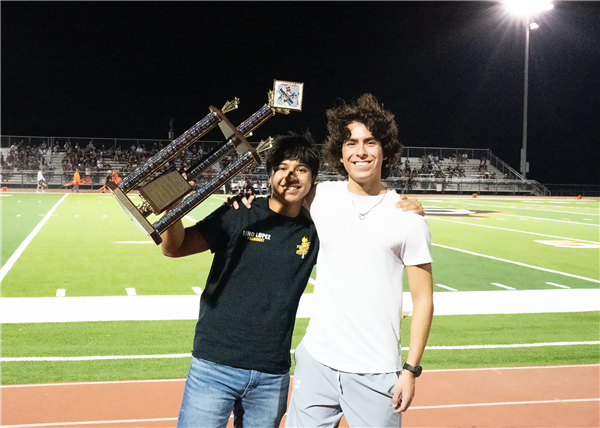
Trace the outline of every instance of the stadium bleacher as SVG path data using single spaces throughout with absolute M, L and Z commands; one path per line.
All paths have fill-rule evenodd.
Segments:
M 432 153 L 439 153 L 437 164 L 444 173 L 443 178 L 432 172 L 418 174 L 411 180 L 394 170 L 386 182 L 388 187 L 402 193 L 462 194 L 467 193 L 515 195 L 543 195 L 547 196 L 551 193 L 542 185 L 533 180 L 525 180 L 513 169 L 486 149 L 435 148 L 405 147 L 404 152 L 410 157 L 403 157 L 401 162 L 408 160 L 412 169 L 420 170 L 423 163 L 423 154 Z M 81 185 L 81 189 L 96 190 L 104 185 L 108 170 L 118 170 L 121 177 L 125 176 L 134 171 L 125 160 L 115 161 L 113 157 L 103 156 L 103 163 L 106 167 L 100 169 L 94 168 L 89 175 L 81 171 L 86 183 Z M 45 178 L 51 188 L 57 189 L 72 181 L 74 171 L 63 171 L 62 161 L 66 153 L 61 148 L 56 155 L 49 152 L 43 155 L 44 161 Z M 37 170 L 17 170 L 5 167 L 0 169 L 0 179 L 2 187 L 15 188 L 32 188 L 36 187 Z M 236 192 L 240 180 L 251 180 L 255 185 L 255 190 L 265 193 L 267 176 L 262 169 L 256 173 L 242 173 L 232 179 L 231 185 L 222 191 Z M 324 170 L 319 173 L 319 181 L 343 179 L 338 174 L 329 170 Z M 122 146 L 122 150 L 127 151 L 136 141 L 128 140 L 124 141 L 110 140 L 111 147 Z M 487 173 L 480 171 L 481 153 L 486 160 Z M 462 167 L 462 174 L 448 174 L 449 168 Z M 5 160 L 10 150 L 9 146 L 0 148 Z M 470 152 L 470 157 L 464 159 L 457 154 Z M 201 142 L 205 145 L 211 146 L 218 142 Z M 2 137 L 3 146 L 11 138 Z M 42 137 L 23 137 L 30 141 Z M 180 167 L 180 161 L 176 160 L 176 166 Z M 205 178 L 211 178 L 213 174 L 207 174 Z M 411 156 L 414 152 L 421 156 Z

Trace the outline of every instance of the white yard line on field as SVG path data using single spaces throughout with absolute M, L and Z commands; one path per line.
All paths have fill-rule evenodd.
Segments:
M 512 203 L 511 206 L 496 205 L 492 205 L 470 204 L 465 203 L 464 205 L 470 206 L 474 206 L 480 208 L 491 208 L 489 207 L 498 208 L 506 208 L 521 209 L 525 209 L 533 211 L 551 212 L 560 213 L 566 213 L 574 215 L 581 215 L 600 216 L 600 214 L 587 213 L 578 213 L 570 211 L 563 211 L 547 209 L 534 208 L 521 206 L 522 207 L 515 206 Z M 582 208 L 580 207 L 573 207 L 576 208 Z
M 481 227 L 500 230 L 518 233 L 528 234 L 533 235 L 573 241 L 583 242 L 595 244 L 600 244 L 599 242 L 583 240 L 574 238 L 565 237 L 543 234 L 532 232 L 525 231 L 499 227 L 486 225 L 481 224 L 469 223 L 462 221 L 452 220 L 443 218 L 435 217 L 427 217 L 427 220 L 436 220 L 456 223 L 464 225 Z
M 56 209 L 60 204 L 69 194 L 65 194 L 50 210 L 39 223 L 19 246 L 17 249 L 0 269 L 0 283 L 13 266 L 29 244 L 37 234 L 42 227 L 48 220 Z
M 492 256 L 481 254 L 465 250 L 442 245 L 434 243 L 431 245 L 447 249 L 461 252 L 477 256 L 482 257 L 513 264 L 534 269 L 557 274 L 561 275 L 575 278 L 596 283 L 600 283 L 600 280 L 595 279 L 567 273 L 540 267 L 527 264 L 510 260 L 500 258 Z
M 517 215 L 511 214 L 503 213 L 500 215 L 506 216 L 517 217 L 525 219 L 543 220 L 548 221 L 565 223 L 592 226 L 600 227 L 600 224 L 593 224 L 585 223 L 570 221 L 556 219 L 544 218 L 540 218 L 528 216 Z
M 449 287 L 445 285 L 439 284 L 435 284 L 436 286 L 446 289 L 450 291 L 455 291 L 453 292 L 459 291 L 451 287 Z
M 515 288 L 513 287 L 508 286 L 503 284 L 497 283 L 490 283 L 493 285 L 506 289 L 511 290 L 515 290 Z

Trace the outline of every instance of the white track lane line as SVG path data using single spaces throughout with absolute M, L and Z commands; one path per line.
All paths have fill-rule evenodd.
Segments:
M 24 384 L 0 385 L 0 389 L 11 388 L 49 387 L 76 386 L 112 384 L 152 383 L 173 382 L 179 382 L 183 383 L 187 380 L 184 378 L 178 379 L 158 379 L 136 380 L 99 381 L 91 382 L 73 382 L 57 383 L 35 384 Z M 493 367 L 471 368 L 445 369 L 432 369 L 426 371 L 428 372 L 443 372 L 488 371 L 517 370 L 559 369 L 573 369 L 600 366 L 600 364 L 578 364 L 576 365 L 563 365 L 541 366 L 507 367 Z M 293 375 L 289 377 L 293 378 Z
M 487 406 L 500 406 L 523 405 L 546 404 L 572 403 L 579 402 L 587 402 L 600 401 L 600 398 L 588 398 L 584 399 L 559 399 L 551 400 L 529 401 L 505 402 L 478 403 L 460 404 L 445 405 L 425 406 L 411 406 L 409 410 L 427 410 L 431 409 L 454 408 L 484 407 Z
M 411 406 L 409 410 L 429 410 L 447 408 L 466 408 L 475 407 L 498 406 L 525 405 L 548 404 L 561 404 L 584 402 L 589 402 L 600 401 L 600 398 L 586 398 L 582 399 L 561 399 L 551 400 L 529 401 L 506 402 L 486 403 L 477 403 L 429 406 Z M 26 428 L 56 426 L 96 425 L 101 424 L 143 423 L 152 422 L 175 421 L 179 418 L 173 417 L 170 418 L 136 419 L 118 420 L 86 421 L 55 423 L 32 424 L 12 425 L 3 425 L 4 428 Z

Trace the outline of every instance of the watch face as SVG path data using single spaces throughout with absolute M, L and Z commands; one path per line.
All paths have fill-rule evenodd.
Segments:
M 420 376 L 420 375 L 422 372 L 422 368 L 421 366 L 417 366 L 413 372 L 415 376 L 416 377 Z

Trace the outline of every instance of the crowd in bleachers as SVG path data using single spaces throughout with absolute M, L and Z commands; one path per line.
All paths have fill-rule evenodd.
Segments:
M 409 182 L 413 182 L 419 178 L 434 178 L 438 179 L 455 178 L 467 178 L 467 171 L 465 167 L 469 161 L 467 153 L 459 154 L 456 153 L 445 159 L 436 154 L 424 154 L 418 160 L 413 157 L 413 165 L 408 157 L 403 162 L 402 160 L 396 164 L 392 171 L 392 177 L 397 177 Z M 487 159 L 482 157 L 478 168 L 469 170 L 470 176 L 475 178 L 492 179 L 496 178 L 495 172 L 488 172 Z
M 63 143 L 46 141 L 34 144 L 22 140 L 11 145 L 7 155 L 3 152 L 0 159 L 2 168 L 6 173 L 14 171 L 33 171 L 40 170 L 49 171 L 62 169 L 62 173 L 71 176 L 76 169 L 88 178 L 94 173 L 118 170 L 121 176 L 126 176 L 142 165 L 150 158 L 164 148 L 163 142 L 133 142 L 130 147 L 112 145 L 108 147 L 92 140 L 83 144 L 67 140 Z M 422 178 L 449 179 L 456 178 L 465 178 L 496 179 L 496 173 L 488 170 L 487 158 L 482 157 L 477 168 L 474 163 L 469 166 L 467 153 L 456 153 L 444 158 L 435 153 L 425 153 L 419 158 L 414 157 L 401 159 L 392 170 L 390 177 L 400 178 L 409 189 L 418 180 Z M 192 144 L 164 168 L 175 166 L 182 170 L 187 170 L 196 165 L 211 150 L 203 150 L 203 144 Z M 211 168 L 210 172 L 216 172 L 233 161 L 237 155 L 235 152 Z M 325 162 L 322 167 L 322 173 L 332 172 Z M 258 173 L 257 166 L 244 174 Z M 468 171 L 464 170 L 467 165 Z
M 5 173 L 12 172 L 46 170 L 60 170 L 64 173 L 71 173 L 77 170 L 88 176 L 95 172 L 117 169 L 124 175 L 132 172 L 165 147 L 164 143 L 154 142 L 147 143 L 135 142 L 129 147 L 111 146 L 107 147 L 91 140 L 86 144 L 82 144 L 68 140 L 61 142 L 49 142 L 33 143 L 22 140 L 17 143 L 12 143 L 8 151 L 3 150 L 0 156 L 0 164 Z M 186 170 L 197 164 L 210 151 L 203 149 L 202 144 L 194 144 L 181 152 L 177 157 L 167 164 L 167 168 L 176 165 L 180 169 Z M 219 170 L 237 157 L 235 152 L 220 161 L 212 170 Z
M 442 164 L 443 159 L 436 154 L 424 154 L 420 159 L 420 165 L 411 165 L 410 159 L 407 158 L 404 162 L 400 161 L 393 170 L 393 176 L 414 180 L 420 177 L 438 178 L 457 177 L 465 177 L 465 170 L 461 163 L 467 160 L 466 154 L 459 156 L 453 155 L 445 170 Z
M 32 147 L 22 140 L 18 143 L 13 143 L 10 147 L 8 153 L 5 158 L 4 153 L 0 153 L 0 164 L 3 169 L 16 171 L 23 170 L 36 170 L 44 166 L 46 161 L 45 161 L 44 156 L 48 150 L 45 143 L 39 147 Z

